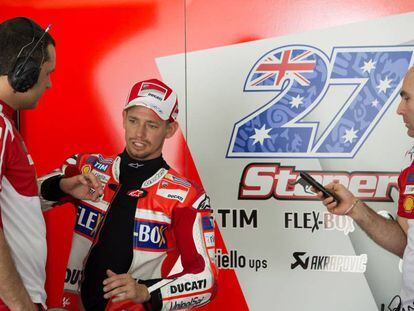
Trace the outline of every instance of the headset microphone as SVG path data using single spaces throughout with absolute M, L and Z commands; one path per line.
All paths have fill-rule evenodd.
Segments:
M 37 47 L 41 41 L 51 28 L 52 26 L 50 23 L 41 36 L 36 42 L 34 46 L 30 51 L 26 57 L 20 57 L 21 54 L 25 48 L 33 43 L 35 34 L 34 34 L 34 30 L 33 23 L 29 20 L 32 27 L 34 36 L 31 42 L 24 46 L 18 54 L 14 63 L 11 67 L 8 74 L 8 80 L 14 91 L 19 92 L 25 92 L 35 85 L 38 80 L 40 72 L 40 68 L 42 64 L 43 60 L 39 63 L 37 62 L 31 57 Z M 43 53 L 43 47 L 42 50 Z

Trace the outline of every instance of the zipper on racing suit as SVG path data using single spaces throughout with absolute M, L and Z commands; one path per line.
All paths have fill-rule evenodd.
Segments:
M 104 216 L 103 220 L 98 225 L 100 226 L 97 232 L 90 248 L 89 249 L 88 254 L 86 255 L 82 265 L 82 275 L 81 279 L 79 283 L 79 292 L 80 294 L 81 287 L 84 280 L 84 268 L 92 250 L 97 243 L 98 239 L 99 241 L 99 236 L 104 225 L 108 214 L 113 202 L 119 191 L 122 185 L 119 182 L 118 185 L 114 184 L 108 184 L 109 188 L 114 191 L 114 195 L 112 197 Z M 114 190 L 109 187 L 112 185 L 116 185 L 116 187 Z M 81 300 L 80 295 L 79 298 Z

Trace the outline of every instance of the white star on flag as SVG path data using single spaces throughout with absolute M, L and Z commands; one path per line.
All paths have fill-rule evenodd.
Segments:
M 377 68 L 375 66 L 376 62 L 375 62 L 371 59 L 367 62 L 364 61 L 364 65 L 360 68 L 363 70 L 363 73 L 367 72 L 370 73 L 372 69 L 373 69 Z
M 376 98 L 375 100 L 371 102 L 371 106 L 373 107 L 377 107 L 379 103 L 379 102 Z
M 273 128 L 266 129 L 265 124 L 259 129 L 254 128 L 255 134 L 249 137 L 249 138 L 254 139 L 253 145 L 254 145 L 258 142 L 260 142 L 261 145 L 263 145 L 265 139 L 271 138 L 272 137 L 268 134 L 272 129 Z
M 383 92 L 386 93 L 387 89 L 391 87 L 390 85 L 392 81 L 393 80 L 388 80 L 388 78 L 387 76 L 384 80 L 380 80 L 380 82 L 378 86 L 377 84 L 378 91 L 379 93 Z
M 356 135 L 358 131 L 359 130 L 354 130 L 353 126 L 350 130 L 345 130 L 345 135 L 341 137 L 344 138 L 344 143 L 351 142 L 349 143 L 353 143 L 353 140 L 357 138 L 358 136 Z
M 295 107 L 293 108 L 298 108 L 301 103 L 302 105 L 304 97 L 302 97 L 298 94 L 296 97 L 292 97 L 292 98 L 291 102 L 290 100 L 291 108 Z

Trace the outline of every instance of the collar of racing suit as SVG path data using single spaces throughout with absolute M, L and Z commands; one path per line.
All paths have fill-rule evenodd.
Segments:
M 122 184 L 128 184 L 132 183 L 135 187 L 137 183 L 137 179 L 140 179 L 142 184 L 142 177 L 148 178 L 152 176 L 159 168 L 163 167 L 168 169 L 169 168 L 162 156 L 154 159 L 144 161 L 131 158 L 125 150 L 119 155 L 120 163 L 115 163 L 120 167 L 119 173 L 117 177 L 119 176 L 119 182 Z
M 121 154 L 118 155 L 114 161 L 112 168 L 112 175 L 116 182 L 122 184 L 131 182 L 136 183 L 136 177 L 139 176 L 147 175 L 147 177 L 151 177 L 151 172 L 154 173 L 159 169 L 163 167 L 163 168 L 170 169 L 168 165 L 164 160 L 162 156 L 154 159 L 148 160 L 136 160 L 129 156 L 125 149 Z

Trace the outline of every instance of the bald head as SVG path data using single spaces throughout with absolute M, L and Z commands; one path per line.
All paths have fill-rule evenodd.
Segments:
M 399 105 L 397 109 L 397 113 L 403 117 L 403 121 L 407 129 L 407 135 L 414 138 L 414 67 L 411 67 L 407 72 L 403 81 L 402 87 L 400 92 L 401 100 Z

